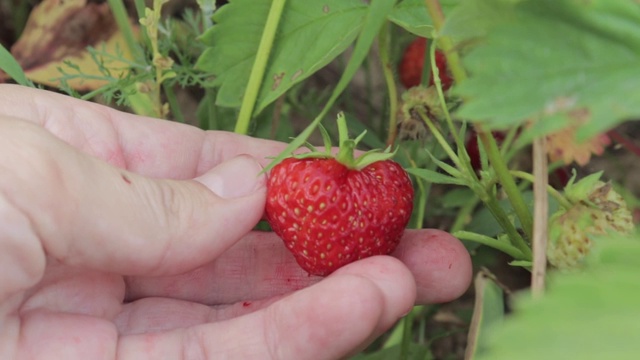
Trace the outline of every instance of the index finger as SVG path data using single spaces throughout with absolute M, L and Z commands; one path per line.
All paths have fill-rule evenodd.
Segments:
M 189 179 L 199 176 L 216 165 L 241 154 L 251 155 L 265 165 L 271 161 L 267 157 L 277 155 L 285 146 L 280 142 L 258 139 L 220 131 L 204 131 L 193 126 L 126 113 L 101 105 L 72 98 L 61 94 L 14 85 L 0 84 L 0 114 L 22 119 L 38 124 L 70 145 L 119 167 L 150 177 L 178 179 Z

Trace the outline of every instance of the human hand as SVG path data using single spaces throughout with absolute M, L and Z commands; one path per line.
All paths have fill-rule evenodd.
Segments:
M 448 301 L 460 295 L 469 285 L 471 273 L 470 257 L 458 240 L 438 230 L 408 231 L 393 256 L 379 256 L 357 261 L 323 279 L 306 275 L 274 234 L 250 231 L 262 216 L 265 199 L 265 176 L 258 176 L 266 156 L 278 154 L 284 144 L 221 132 L 205 132 L 186 125 L 135 116 L 56 94 L 10 85 L 0 86 L 0 358 L 103 359 L 153 358 L 186 359 L 335 359 L 357 351 L 381 334 L 416 303 Z

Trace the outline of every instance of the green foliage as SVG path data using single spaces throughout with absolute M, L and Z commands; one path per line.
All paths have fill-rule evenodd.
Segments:
M 0 70 L 5 72 L 11 78 L 21 85 L 26 86 L 34 87 L 34 85 L 26 76 L 20 65 L 6 48 L 0 44 Z
M 294 139 L 289 144 L 264 170 L 265 172 L 270 170 L 276 164 L 288 156 L 296 149 L 303 145 L 307 140 L 311 134 L 327 114 L 337 99 L 347 87 L 360 67 L 362 63 L 369 53 L 370 48 L 385 20 L 388 13 L 392 9 L 395 4 L 395 0 L 378 0 L 372 2 L 367 11 L 360 35 L 359 35 L 350 58 L 341 77 L 324 107 L 312 122 Z
M 433 26 L 431 18 L 428 13 L 423 0 L 403 0 L 395 7 L 389 16 L 390 21 L 410 32 L 418 36 L 428 38 L 432 38 L 435 30 Z M 454 8 L 461 0 L 444 0 L 439 2 L 446 14 Z
M 595 0 L 591 1 L 563 0 L 509 1 L 492 1 L 499 9 L 493 9 L 488 15 L 491 21 L 479 18 L 478 9 L 484 8 L 482 0 L 469 0 L 464 8 L 460 8 L 450 22 L 448 30 L 464 37 L 477 28 L 487 28 L 487 36 L 465 56 L 464 62 L 472 77 L 458 85 L 455 92 L 467 100 L 458 113 L 460 117 L 478 121 L 492 128 L 512 127 L 533 119 L 537 121 L 532 129 L 525 134 L 528 138 L 571 124 L 581 124 L 576 134 L 580 140 L 591 137 L 608 129 L 620 122 L 640 114 L 640 94 L 636 90 L 640 75 L 640 7 L 632 1 Z M 463 22 L 464 18 L 474 18 L 478 21 Z
M 363 24 L 368 7 L 359 0 L 335 0 L 319 3 L 302 0 L 290 0 L 286 3 L 263 82 L 258 96 L 255 113 L 259 112 L 297 83 L 305 79 L 327 64 L 346 49 L 357 36 Z M 214 16 L 215 25 L 201 37 L 203 42 L 210 46 L 201 56 L 196 66 L 215 75 L 214 85 L 221 87 L 215 103 L 221 106 L 236 107 L 240 105 L 256 54 L 271 2 L 266 0 L 236 0 L 221 8 Z
M 637 320 L 640 316 L 640 283 L 637 276 L 640 271 L 640 242 L 635 238 L 608 238 L 599 240 L 600 247 L 589 257 L 590 267 L 587 271 L 578 273 L 556 274 L 552 279 L 548 293 L 541 299 L 535 300 L 524 294 L 517 303 L 516 312 L 501 326 L 492 329 L 487 344 L 489 351 L 476 358 L 493 360 L 510 359 L 581 359 L 585 360 L 608 359 L 627 360 L 636 359 L 640 350 L 637 340 L 640 333 L 640 324 Z

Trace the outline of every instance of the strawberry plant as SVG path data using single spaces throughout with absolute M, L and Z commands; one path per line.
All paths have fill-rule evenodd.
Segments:
M 195 14 L 161 20 L 162 0 L 147 10 L 139 0 L 136 18 L 142 25 L 142 37 L 125 36 L 134 59 L 109 55 L 130 65 L 120 76 L 99 59 L 97 47 L 90 51 L 108 85 L 84 93 L 68 84 L 77 78 L 94 79 L 70 59 L 59 78 L 67 92 L 86 99 L 102 94 L 138 112 L 196 124 L 205 129 L 225 130 L 289 142 L 267 168 L 270 183 L 265 215 L 272 230 L 281 237 L 302 268 L 314 275 L 328 275 L 339 267 L 367 256 L 393 252 L 405 228 L 439 227 L 464 241 L 478 268 L 489 263 L 507 278 L 521 274 L 517 286 L 504 285 L 501 277 L 482 269 L 469 296 L 475 296 L 475 307 L 451 315 L 444 305 L 417 306 L 396 326 L 355 359 L 423 359 L 438 353 L 437 338 L 454 336 L 455 331 L 436 326 L 438 333 L 428 331 L 442 314 L 453 316 L 466 336 L 466 358 L 561 358 L 558 354 L 602 358 L 602 353 L 583 350 L 577 339 L 594 334 L 585 349 L 599 345 L 624 359 L 624 352 L 615 352 L 615 337 L 598 330 L 612 326 L 612 317 L 629 328 L 620 335 L 630 353 L 636 354 L 638 329 L 628 320 L 640 295 L 636 285 L 638 245 L 633 236 L 632 214 L 639 204 L 631 185 L 636 177 L 627 168 L 637 164 L 637 146 L 633 142 L 634 119 L 640 119 L 640 98 L 636 90 L 640 72 L 640 6 L 631 0 L 374 0 L 367 2 L 356 0 L 232 0 L 221 6 L 202 0 Z M 0 66 L 16 81 L 26 85 L 32 81 L 2 47 Z M 132 35 L 121 0 L 109 1 L 122 33 Z M 518 295 L 513 321 L 503 309 L 513 287 L 531 289 Z M 625 158 L 622 175 L 596 171 Z M 300 153 L 298 147 L 324 141 L 326 150 Z M 188 96 L 197 106 L 180 105 L 176 93 Z M 592 334 L 584 320 L 596 315 L 598 326 Z M 565 177 L 549 187 L 551 173 Z M 346 127 L 362 136 L 348 140 Z M 337 132 L 339 150 L 329 144 Z M 441 358 L 460 358 L 453 350 Z M 337 129 L 331 119 L 340 114 Z M 356 158 L 356 144 L 364 154 Z

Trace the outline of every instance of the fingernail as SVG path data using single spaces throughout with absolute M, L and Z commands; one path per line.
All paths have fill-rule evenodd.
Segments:
M 260 173 L 263 167 L 253 157 L 246 155 L 240 155 L 217 166 L 205 174 L 195 179 L 206 186 L 220 197 L 228 199 L 240 197 L 248 195 L 263 187 L 265 183 L 265 175 Z

